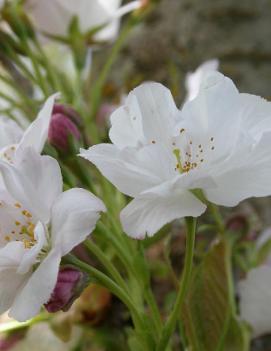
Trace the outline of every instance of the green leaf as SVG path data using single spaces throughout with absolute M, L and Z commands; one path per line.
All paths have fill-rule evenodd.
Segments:
M 244 337 L 243 330 L 241 325 L 234 316 L 235 312 L 234 309 L 231 272 L 231 252 L 229 244 L 225 241 L 216 241 L 204 258 L 200 265 L 194 269 L 191 285 L 187 296 L 182 315 L 184 322 L 185 331 L 188 343 L 193 351 L 244 351 L 248 349 L 243 341 Z
M 226 337 L 225 336 L 224 348 L 221 348 L 225 351 L 244 351 L 249 350 L 250 338 L 249 331 L 245 325 L 240 321 L 239 321 L 237 317 L 232 316 L 230 321 L 229 326 Z

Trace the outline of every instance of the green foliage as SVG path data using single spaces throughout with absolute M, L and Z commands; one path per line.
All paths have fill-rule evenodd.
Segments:
M 193 351 L 244 351 L 248 350 L 248 343 L 245 327 L 235 318 L 234 303 L 232 300 L 231 271 L 229 264 L 231 257 L 230 247 L 226 241 L 217 241 L 212 247 L 206 255 L 201 264 L 194 269 L 192 281 L 183 311 L 182 317 L 183 317 L 188 343 Z

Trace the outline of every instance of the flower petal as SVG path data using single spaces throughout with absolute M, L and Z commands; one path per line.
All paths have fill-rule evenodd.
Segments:
M 57 279 L 61 257 L 60 252 L 56 250 L 52 250 L 44 260 L 39 266 L 32 274 L 23 288 L 19 290 L 10 310 L 9 316 L 17 320 L 22 322 L 27 320 L 33 317 L 38 314 L 42 305 L 48 301 L 55 286 Z
M 0 149 L 10 145 L 17 144 L 20 140 L 23 134 L 23 131 L 21 127 L 13 120 L 9 118 L 6 118 L 1 116 L 0 119 Z
M 192 193 L 185 189 L 181 189 L 177 181 L 164 183 L 141 194 L 129 203 L 122 211 L 120 215 L 122 225 L 125 232 L 133 238 L 142 239 L 146 236 L 152 236 L 164 225 L 175 219 L 188 216 L 197 217 L 201 215 L 207 207 L 195 197 Z
M 35 24 L 38 29 L 43 32 L 55 35 L 65 36 L 68 32 L 70 22 L 74 16 L 78 16 L 80 31 L 85 32 L 99 25 L 103 25 L 110 21 L 116 10 L 119 6 L 121 2 L 120 0 L 78 0 L 76 3 L 72 0 L 64 0 L 66 1 L 56 0 L 45 1 L 39 0 L 28 0 L 25 5 L 27 11 L 31 14 Z M 114 21 L 100 31 L 95 35 L 95 39 L 100 40 L 111 40 L 116 36 L 118 29 L 119 21 Z
M 19 274 L 23 274 L 27 273 L 36 262 L 38 254 L 42 251 L 41 250 L 46 243 L 46 234 L 45 229 L 42 223 L 40 222 L 39 221 L 35 228 L 34 235 L 36 242 L 36 243 L 32 248 L 25 250 L 25 252 L 22 258 L 17 271 Z
M 0 249 L 0 272 L 8 269 L 10 270 L 14 270 L 16 271 L 25 253 L 25 249 L 23 243 L 18 241 L 12 241 L 4 246 L 4 247 Z
M 207 61 L 203 63 L 193 72 L 189 72 L 186 76 L 185 81 L 185 85 L 187 92 L 186 101 L 190 101 L 194 99 L 197 96 L 200 89 L 201 84 L 206 74 L 212 71 L 217 71 L 219 66 L 219 62 L 217 59 L 213 59 Z
M 42 153 L 41 152 L 47 139 L 50 121 L 55 100 L 60 94 L 55 94 L 48 98 L 43 107 L 36 118 L 27 129 L 24 134 L 19 144 L 16 151 L 16 159 L 21 157 L 21 154 L 24 149 L 28 147 L 33 147 L 38 153 Z
M 260 139 L 263 133 L 271 130 L 271 103 L 263 98 L 254 95 L 248 94 L 240 94 L 240 102 L 242 106 L 242 129 L 246 131 L 257 141 Z
M 223 168 L 220 164 L 220 168 L 218 175 L 215 170 L 211 170 L 211 174 L 213 172 L 213 178 L 217 186 L 216 188 L 205 189 L 205 193 L 209 201 L 213 202 L 219 205 L 228 206 L 234 206 L 246 198 L 266 196 L 271 194 L 271 132 L 265 132 L 258 144 L 253 147 L 248 140 L 247 149 L 240 146 L 240 150 L 232 155 L 234 156 L 225 161 Z
M 245 279 L 240 282 L 238 287 L 240 298 L 240 307 L 241 317 L 250 324 L 253 329 L 253 336 L 256 337 L 271 332 L 271 303 L 270 305 L 271 298 L 271 268 L 267 266 L 262 266 L 257 268 L 250 271 Z
M 177 175 L 175 169 L 176 161 L 172 151 L 160 145 L 148 145 L 136 151 L 131 148 L 126 148 L 120 151 L 116 146 L 109 144 L 100 144 L 92 147 L 88 150 L 82 150 L 80 155 L 95 164 L 104 176 L 110 180 L 121 192 L 131 196 L 135 196 L 145 190 L 161 183 Z
M 177 116 L 179 111 L 176 106 L 169 90 L 159 83 L 145 83 L 133 90 L 128 96 L 125 103 L 125 106 L 120 108 L 111 117 L 112 127 L 110 131 L 110 137 L 112 142 L 116 145 L 121 148 L 129 146 L 146 145 L 163 141 L 167 143 L 171 140 L 173 129 L 175 125 Z
M 213 154 L 210 150 L 213 145 L 215 148 L 216 158 L 225 158 L 227 154 L 231 151 L 236 144 L 237 138 L 240 132 L 241 116 L 242 107 L 240 100 L 240 95 L 236 87 L 230 79 L 217 72 L 213 72 L 206 75 L 202 83 L 201 88 L 196 98 L 189 102 L 185 103 L 181 112 L 180 122 L 176 131 L 185 130 L 184 135 L 188 134 L 190 141 L 199 145 L 204 145 L 204 153 L 209 149 L 208 153 Z M 211 139 L 215 139 L 213 143 L 210 142 Z M 205 158 L 209 158 L 207 154 Z
M 4 162 L 0 162 L 0 168 L 6 188 L 13 198 L 20 202 L 40 220 L 45 223 L 49 222 L 50 214 L 50 210 L 53 203 L 56 198 L 62 191 L 62 178 L 60 168 L 56 160 L 48 156 L 40 156 L 36 151 L 31 148 L 28 148 L 23 151 L 22 157 L 16 166 Z
M 143 133 L 142 129 L 141 124 L 137 123 L 137 119 L 133 120 L 134 117 L 131 116 L 131 112 L 128 106 L 121 106 L 116 110 L 112 113 L 110 120 L 112 125 L 109 131 L 109 135 L 111 142 L 120 148 L 129 147 L 135 147 L 139 146 L 144 139 Z
M 11 306 L 12 305 L 17 294 L 25 283 L 26 280 L 28 279 L 29 275 L 21 275 L 16 273 L 16 269 L 5 269 L 7 270 L 0 271 L 0 312 L 1 314 L 7 311 Z
M 92 232 L 96 225 L 96 223 L 100 216 L 100 211 L 107 211 L 102 201 L 91 193 L 83 189 L 75 188 L 62 193 L 56 201 L 52 209 L 52 220 L 51 224 L 52 236 L 52 245 L 60 250 L 62 256 L 71 251 L 74 247 L 80 243 Z

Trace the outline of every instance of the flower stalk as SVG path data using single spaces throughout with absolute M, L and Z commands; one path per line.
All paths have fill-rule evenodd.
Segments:
M 181 309 L 184 303 L 186 295 L 187 294 L 191 277 L 193 262 L 194 251 L 196 228 L 196 218 L 188 217 L 184 220 L 186 220 L 187 235 L 186 240 L 186 246 L 184 267 L 179 289 L 175 303 L 172 311 L 168 319 L 162 332 L 161 337 L 158 343 L 156 350 L 158 351 L 162 351 L 166 350 L 170 339 L 175 329 L 177 321 L 181 314 Z

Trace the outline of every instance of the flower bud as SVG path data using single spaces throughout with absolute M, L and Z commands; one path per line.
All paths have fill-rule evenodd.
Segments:
M 56 104 L 53 109 L 51 121 L 48 134 L 48 139 L 51 145 L 62 151 L 67 151 L 69 148 L 69 139 L 72 135 L 72 137 L 79 141 L 81 138 L 81 134 L 77 126 L 78 126 L 80 122 L 80 118 L 78 114 L 74 110 L 69 107 L 60 104 Z
M 78 126 L 80 127 L 81 125 L 81 120 L 80 116 L 71 106 L 62 104 L 55 103 L 53 108 L 52 115 L 57 114 L 61 114 L 66 116 L 70 119 Z
M 74 268 L 68 267 L 62 267 L 59 272 L 56 285 L 52 294 L 49 301 L 45 305 L 46 310 L 51 313 L 57 312 L 61 310 L 66 311 L 68 310 L 74 301 L 81 293 L 86 286 L 87 282 L 87 276 L 82 272 Z

